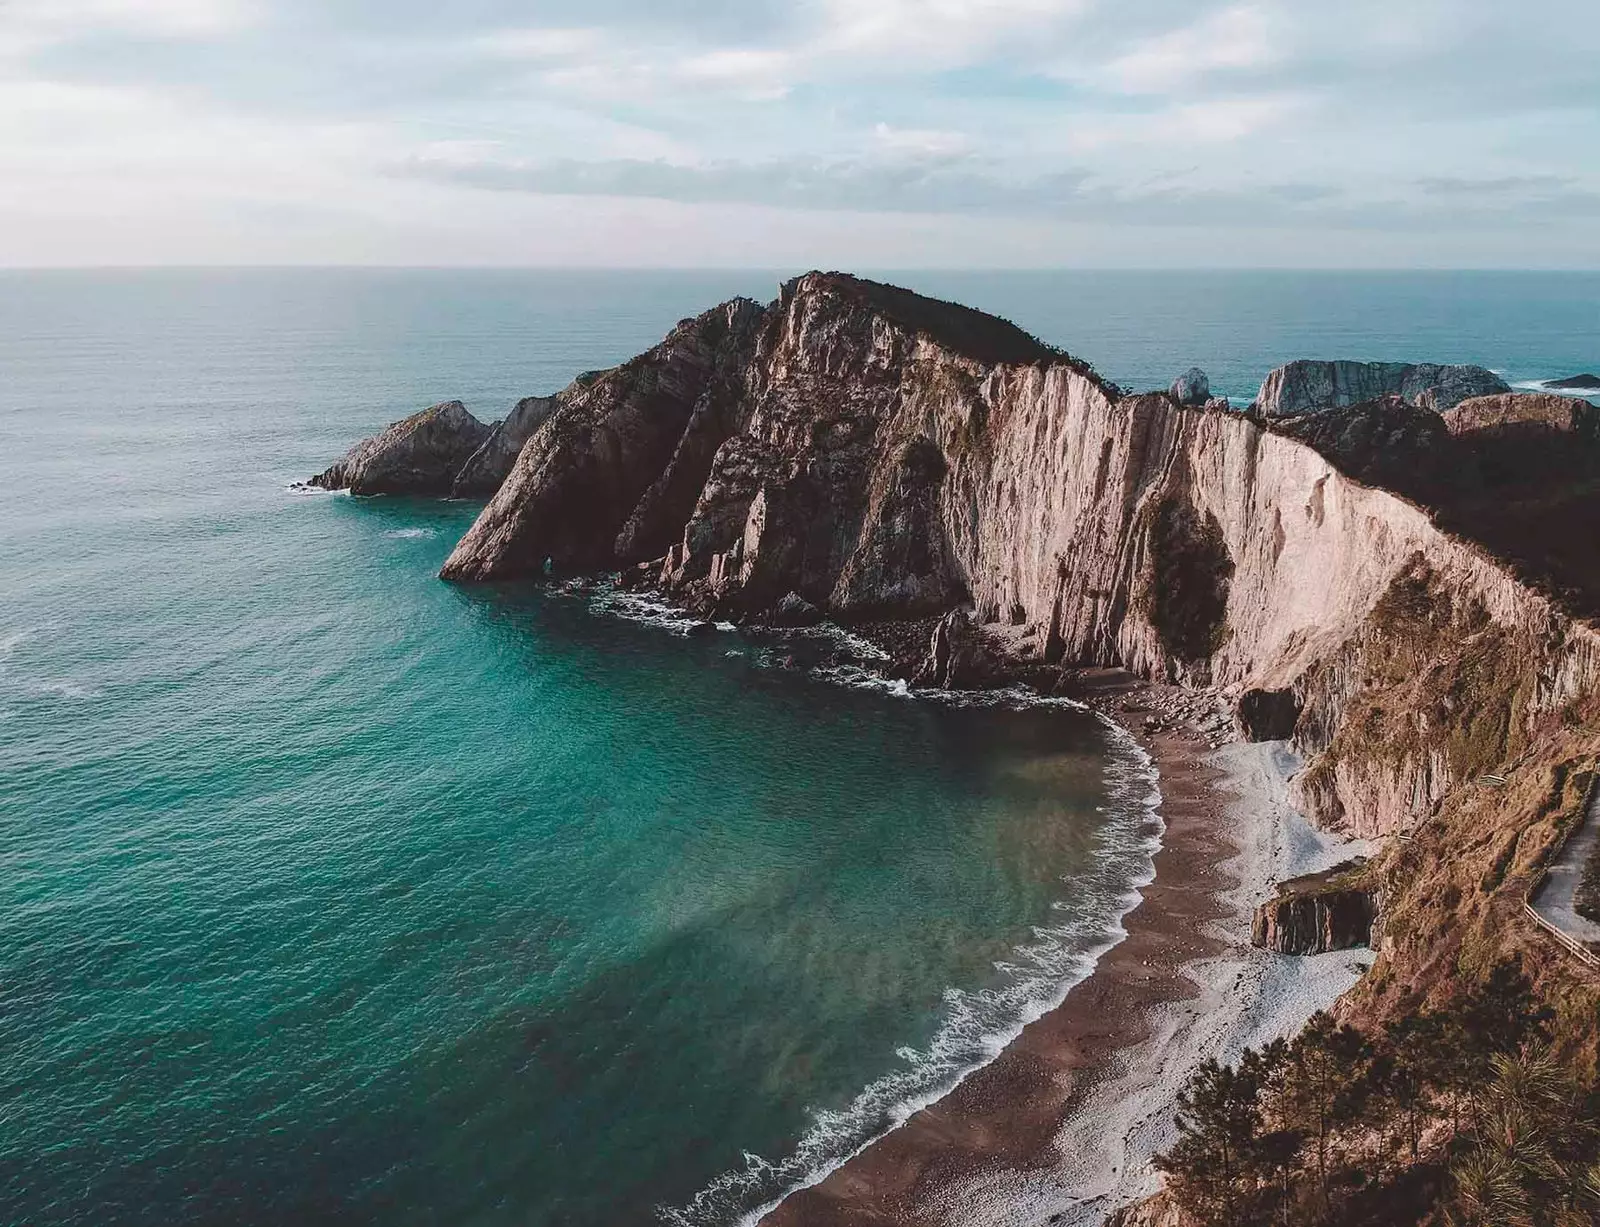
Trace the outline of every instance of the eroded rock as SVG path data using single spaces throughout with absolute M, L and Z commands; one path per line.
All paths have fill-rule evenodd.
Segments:
M 1304 876 L 1279 885 L 1277 896 L 1256 908 L 1252 925 L 1252 944 L 1284 954 L 1306 955 L 1373 946 L 1380 907 L 1380 894 L 1368 878 L 1365 861 L 1357 860 L 1323 873 Z
M 489 437 L 491 429 L 471 415 L 460 401 L 449 401 L 430 407 L 393 424 L 377 435 L 358 443 L 343 458 L 307 483 L 327 490 L 348 489 L 356 495 L 449 495 L 460 470 Z
M 1256 405 L 1262 415 L 1269 418 L 1289 416 L 1372 401 L 1385 396 L 1399 396 L 1413 405 L 1442 412 L 1469 398 L 1511 391 L 1501 378 L 1479 366 L 1417 363 L 1300 360 L 1283 365 L 1268 374 L 1257 396 Z

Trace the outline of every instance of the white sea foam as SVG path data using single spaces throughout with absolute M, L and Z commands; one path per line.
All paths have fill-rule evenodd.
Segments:
M 73 700 L 84 700 L 99 697 L 100 691 L 93 687 L 69 680 L 47 680 L 30 682 L 25 685 L 28 692 L 38 695 L 48 695 Z
M 979 991 L 947 988 L 943 1021 L 927 1049 L 898 1048 L 898 1066 L 867 1086 L 844 1110 L 818 1110 L 792 1153 L 776 1161 L 746 1152 L 742 1166 L 718 1176 L 683 1207 L 660 1207 L 661 1218 L 674 1227 L 707 1227 L 732 1221 L 751 1227 L 789 1194 L 818 1183 L 880 1137 L 947 1094 L 972 1073 L 993 1061 L 1027 1025 L 1060 1005 L 1070 990 L 1090 975 L 1102 956 L 1127 936 L 1124 921 L 1154 877 L 1153 859 L 1161 840 L 1159 779 L 1152 759 L 1123 728 L 1097 712 L 1113 749 L 1104 772 L 1111 800 L 1106 809 L 1121 818 L 1103 828 L 1105 842 L 1092 861 L 1118 884 L 1096 883 L 1092 872 L 1071 879 L 1072 894 L 1051 906 L 1061 923 L 1034 927 L 1031 940 L 995 966 L 999 985 Z M 872 690 L 897 698 L 969 708 L 1092 710 L 1077 700 L 1039 695 L 1021 686 L 973 691 L 916 688 L 857 663 L 813 667 L 811 675 L 824 682 Z M 627 593 L 608 584 L 574 579 L 552 589 L 563 596 L 587 598 L 592 609 L 684 636 L 705 622 L 652 593 Z M 860 661 L 888 662 L 889 653 L 859 636 L 827 623 L 783 632 L 792 637 L 821 637 L 839 645 Z M 757 666 L 772 666 L 776 653 L 759 647 L 748 653 Z M 732 623 L 716 623 L 717 630 L 735 631 Z
M 1177 1090 L 1205 1057 L 1236 1063 L 1244 1049 L 1295 1033 L 1315 1010 L 1326 1008 L 1355 982 L 1372 957 L 1371 952 L 1347 951 L 1312 957 L 1280 956 L 1250 945 L 1251 910 L 1279 881 L 1326 868 L 1371 847 L 1314 830 L 1287 802 L 1287 779 L 1299 764 L 1280 742 L 1228 746 L 1209 760 L 1226 774 L 1224 789 L 1237 798 L 1228 806 L 1230 836 L 1241 850 L 1224 866 L 1239 882 L 1224 895 L 1230 913 L 1209 929 L 1225 948 L 1219 955 L 1188 965 L 1183 972 L 1196 988 L 1196 1000 L 1165 1006 L 1154 1014 L 1152 1034 L 1118 1061 L 1064 1125 L 1056 1139 L 1057 1163 L 1029 1172 L 997 1171 L 968 1178 L 943 1191 L 929 1216 L 975 1227 L 1005 1227 L 1018 1222 L 1051 1222 L 1067 1227 L 1099 1227 L 1111 1210 L 1154 1191 L 1160 1180 L 1150 1160 L 1175 1141 L 1174 1103 Z
M 792 1192 L 817 1184 L 869 1145 L 954 1089 L 961 1081 L 996 1058 L 1027 1025 L 1061 1004 L 1069 990 L 1089 976 L 1100 958 L 1126 935 L 1123 921 L 1153 877 L 1153 857 L 1160 844 L 1159 786 L 1152 760 L 1123 729 L 1102 717 L 1114 749 L 1105 771 L 1112 804 L 1124 821 L 1109 824 L 1095 859 L 1108 877 L 1124 879 L 1115 888 L 1091 874 L 1071 879 L 1072 894 L 1053 905 L 1062 923 L 1034 927 L 1032 940 L 995 965 L 1000 984 L 981 991 L 946 989 L 944 1020 L 927 1049 L 897 1049 L 898 1066 L 866 1087 L 843 1111 L 819 1111 L 792 1153 L 777 1162 L 747 1152 L 741 1168 L 722 1174 L 684 1207 L 662 1210 L 662 1218 L 676 1227 L 699 1227 L 733 1220 L 750 1227 Z M 1023 702 L 1025 691 L 983 691 L 962 705 L 1016 706 Z M 917 698 L 954 698 L 948 691 L 907 692 Z M 1043 703 L 1082 708 L 1069 700 L 1036 700 Z
M 436 530 L 430 528 L 417 527 L 411 528 L 387 531 L 382 535 L 387 539 L 424 539 L 433 538 L 438 535 Z
M 26 628 L 0 636 L 0 668 L 4 667 L 11 659 L 22 645 L 36 636 L 44 628 L 36 626 Z

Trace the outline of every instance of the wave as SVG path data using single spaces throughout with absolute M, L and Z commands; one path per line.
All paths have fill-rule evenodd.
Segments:
M 386 531 L 382 535 L 388 539 L 425 539 L 438 537 L 437 531 L 430 528 L 422 528 L 418 527 Z
M 918 1111 L 940 1100 L 971 1074 L 993 1061 L 1029 1024 L 1061 1004 L 1070 990 L 1088 977 L 1103 956 L 1126 936 L 1124 921 L 1154 877 L 1154 856 L 1164 830 L 1159 811 L 1161 797 L 1153 761 L 1125 730 L 1097 712 L 1113 749 L 1105 773 L 1110 796 L 1107 808 L 1123 819 L 1108 826 L 1094 868 L 1070 882 L 1074 893 L 1053 905 L 1059 923 L 1034 928 L 1033 938 L 996 966 L 1000 985 L 983 990 L 946 989 L 944 1019 L 927 1049 L 898 1048 L 899 1066 L 865 1087 L 848 1107 L 839 1111 L 819 1111 L 791 1154 L 775 1162 L 746 1152 L 743 1167 L 721 1175 L 684 1206 L 659 1209 L 660 1217 L 673 1227 L 753 1226 L 789 1195 L 818 1183 Z M 1065 699 L 1039 699 L 1018 690 L 980 692 L 955 700 L 963 705 L 1013 706 L 1026 700 L 1080 709 L 1085 705 Z M 907 691 L 916 699 L 955 699 L 953 692 Z

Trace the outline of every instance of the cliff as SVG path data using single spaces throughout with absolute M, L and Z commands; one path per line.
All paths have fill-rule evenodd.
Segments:
M 1119 665 L 1146 676 L 1219 688 L 1249 736 L 1291 739 L 1306 761 L 1294 798 L 1313 820 L 1367 837 L 1396 834 L 1359 885 L 1295 883 L 1259 917 L 1259 939 L 1276 949 L 1327 949 L 1365 936 L 1381 949 L 1376 969 L 1343 1008 L 1374 1020 L 1394 1015 L 1517 952 L 1560 1008 L 1591 1019 L 1594 1000 L 1520 916 L 1527 887 L 1573 812 L 1575 789 L 1600 752 L 1600 636 L 1587 618 L 1600 608 L 1600 451 L 1593 409 L 1561 398 L 1457 395 L 1495 379 L 1379 372 L 1368 384 L 1336 369 L 1333 398 L 1280 378 L 1274 406 L 1324 399 L 1318 413 L 1278 417 L 1182 404 L 1171 394 L 1125 395 L 1086 365 L 989 316 L 842 275 L 814 273 L 786 284 L 770 307 L 739 299 L 683 322 L 654 350 L 558 393 L 442 574 L 453 581 L 515 580 L 555 569 L 619 571 L 709 615 L 782 622 L 827 616 L 869 627 L 892 647 L 900 674 L 931 685 L 989 684 L 1001 664 L 1045 687 L 1069 680 L 1074 666 Z M 1198 380 L 1184 377 L 1178 393 L 1199 400 Z
M 490 498 L 504 482 L 526 442 L 554 411 L 559 403 L 559 396 L 531 396 L 519 401 L 505 419 L 492 425 L 481 445 L 463 463 L 451 481 L 450 494 L 456 498 Z
M 1397 396 L 1416 406 L 1442 412 L 1469 398 L 1510 392 L 1509 387 L 1495 374 L 1479 366 L 1412 363 L 1298 360 L 1273 370 L 1264 380 L 1255 403 L 1259 412 L 1265 417 L 1282 417 L 1357 404 L 1386 396 Z
M 1450 448 L 1458 438 L 1438 415 L 1397 401 L 1306 419 L 1324 432 L 1303 438 L 1241 414 L 1179 406 L 1168 394 L 1128 396 L 1002 321 L 838 275 L 813 274 L 788 284 L 769 309 L 741 300 L 684 323 L 657 349 L 566 394 L 444 569 L 446 578 L 489 581 L 538 574 L 544 567 L 634 569 L 677 599 L 721 616 L 760 616 L 790 594 L 840 620 L 907 619 L 970 606 L 978 623 L 1034 627 L 1044 664 L 1119 664 L 1146 675 L 1219 686 L 1237 701 L 1256 692 L 1277 696 L 1277 722 L 1311 759 L 1298 798 L 1314 817 L 1369 836 L 1414 826 L 1448 790 L 1489 766 L 1595 681 L 1600 652 L 1596 635 L 1484 546 L 1439 524 L 1404 483 L 1418 468 L 1377 462 Z M 1463 729 L 1447 708 L 1467 697 L 1485 714 Z M 1347 714 L 1387 726 L 1384 739 L 1350 733 Z M 1436 669 L 1423 678 L 1410 670 L 1424 645 Z M 1456 695 L 1421 694 L 1447 672 Z

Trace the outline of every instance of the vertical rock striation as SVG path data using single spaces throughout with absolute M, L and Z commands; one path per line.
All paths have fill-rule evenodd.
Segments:
M 993 317 L 837 274 L 812 274 L 787 284 L 770 308 L 739 300 L 682 324 L 656 349 L 567 393 L 524 446 L 509 477 L 445 565 L 446 578 L 489 581 L 537 574 L 545 566 L 634 569 L 686 604 L 731 615 L 769 616 L 781 600 L 844 620 L 913 618 L 969 609 L 976 624 L 1034 625 L 1045 663 L 1122 665 L 1148 676 L 1220 686 L 1236 699 L 1255 693 L 1240 715 L 1263 733 L 1290 734 L 1311 762 L 1298 787 L 1308 814 L 1370 835 L 1416 824 L 1447 791 L 1517 745 L 1600 677 L 1600 638 L 1479 545 L 1442 527 L 1402 481 L 1455 436 L 1435 412 L 1395 399 L 1277 427 L 1241 414 L 1182 406 L 1169 394 L 1124 395 L 1081 364 Z M 928 680 L 946 682 L 966 623 L 935 636 Z M 1435 400 L 1455 397 L 1459 383 L 1431 383 Z M 1456 415 L 1457 430 L 1491 412 L 1470 408 Z

